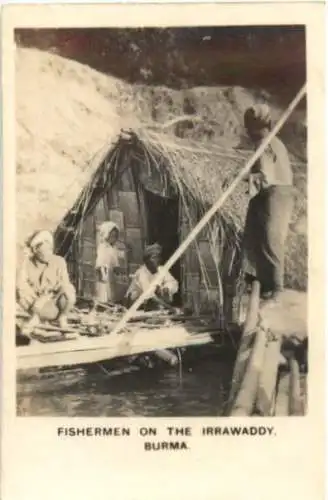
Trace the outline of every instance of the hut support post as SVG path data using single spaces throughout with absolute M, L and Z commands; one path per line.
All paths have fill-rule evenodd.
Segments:
M 300 378 L 300 372 L 298 362 L 293 356 L 290 360 L 290 374 L 289 397 L 289 415 L 296 416 L 300 416 L 304 414 L 302 401 L 301 397 Z
M 112 334 L 119 334 L 126 325 L 128 321 L 136 312 L 151 292 L 155 291 L 156 287 L 160 284 L 167 273 L 204 228 L 233 192 L 239 184 L 249 173 L 254 164 L 258 160 L 272 140 L 284 124 L 292 112 L 303 98 L 306 92 L 306 83 L 304 85 L 287 108 L 279 120 L 252 156 L 227 189 L 223 193 L 221 197 L 213 205 L 189 234 L 174 253 L 168 260 L 149 287 L 134 303 L 118 323 Z M 128 337 L 124 343 L 129 343 Z M 131 338 L 131 334 L 124 335 Z
M 257 331 L 255 341 L 249 360 L 246 371 L 236 398 L 234 402 L 230 416 L 249 416 L 252 414 L 255 402 L 260 374 L 263 368 L 264 359 L 267 336 L 266 331 L 260 327 Z
M 265 351 L 264 368 L 261 373 L 258 387 L 256 405 L 256 412 L 262 416 L 271 416 L 274 410 L 275 390 L 276 392 L 277 380 L 281 351 L 281 336 L 276 339 L 270 340 Z
M 245 372 L 255 338 L 256 333 L 255 332 L 258 321 L 259 302 L 260 292 L 260 283 L 257 281 L 253 281 L 252 288 L 248 303 L 246 319 L 243 328 L 242 335 L 236 359 L 233 373 L 229 399 L 230 405 L 234 400 L 237 392 Z
M 274 416 L 287 416 L 289 413 L 289 396 L 290 380 L 291 376 L 289 372 L 282 374 L 279 378 L 276 398 L 274 412 Z

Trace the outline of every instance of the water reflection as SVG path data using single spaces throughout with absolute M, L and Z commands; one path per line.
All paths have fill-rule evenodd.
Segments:
M 113 377 L 109 377 L 102 371 L 98 369 L 91 373 L 78 375 L 75 380 L 70 380 L 69 376 L 63 380 L 54 378 L 43 381 L 36 379 L 29 383 L 18 381 L 17 408 L 18 415 L 41 416 L 83 416 L 87 417 L 108 416 L 113 417 L 144 416 L 150 417 L 193 416 L 218 416 L 222 413 L 228 393 L 231 377 L 232 363 L 220 360 L 212 356 L 210 360 L 206 357 L 197 361 L 183 360 L 184 364 L 181 375 L 178 367 L 170 368 L 166 365 L 149 369 L 144 368 L 138 371 Z

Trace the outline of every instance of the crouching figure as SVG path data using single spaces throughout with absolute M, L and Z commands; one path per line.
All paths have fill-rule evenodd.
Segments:
M 29 253 L 26 257 L 20 269 L 17 277 L 16 292 L 17 300 L 22 309 L 31 315 L 30 319 L 25 323 L 22 333 L 29 335 L 34 328 L 38 325 L 40 321 L 58 321 L 60 327 L 64 329 L 67 328 L 67 316 L 71 308 L 74 306 L 76 298 L 75 289 L 70 281 L 65 260 L 61 257 L 54 254 L 54 243 L 52 234 L 47 231 L 38 231 L 31 236 L 26 243 Z
M 126 296 L 127 305 L 129 306 L 139 298 L 141 294 L 147 291 L 152 281 L 156 278 L 162 267 L 160 264 L 161 260 L 162 249 L 160 245 L 156 243 L 146 247 L 144 253 L 144 263 L 136 272 L 127 291 Z M 149 294 L 149 298 L 145 302 L 144 307 L 147 309 L 156 309 L 162 306 L 168 306 L 172 303 L 174 296 L 178 291 L 179 286 L 177 280 L 168 272 L 164 277 L 162 282 L 156 287 L 155 291 Z

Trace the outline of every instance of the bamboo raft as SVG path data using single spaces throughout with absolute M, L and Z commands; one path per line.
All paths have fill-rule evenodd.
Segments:
M 292 112 L 305 95 L 307 89 L 304 84 L 279 120 L 234 180 L 197 224 L 162 268 L 149 287 L 122 317 L 108 323 L 95 331 L 89 326 L 87 335 L 83 335 L 83 324 L 57 336 L 48 335 L 48 342 L 43 344 L 39 341 L 31 345 L 17 348 L 17 369 L 89 363 L 142 353 L 213 342 L 214 335 L 221 333 L 217 325 L 213 325 L 201 323 L 195 324 L 193 320 L 179 317 L 181 322 L 165 321 L 161 324 L 143 327 L 142 322 L 133 322 L 135 315 L 149 293 L 154 291 L 166 274 L 220 208 L 256 162 Z M 293 348 L 281 363 L 282 346 L 283 336 L 276 336 L 272 325 L 263 325 L 259 311 L 259 283 L 254 281 L 234 370 L 227 412 L 231 416 L 247 416 L 258 414 L 265 416 L 277 414 L 277 402 L 280 396 L 287 402 L 285 413 L 292 415 L 303 415 L 306 408 L 306 400 L 302 399 L 300 366 Z M 285 378 L 280 377 L 281 364 L 288 366 L 288 374 Z M 288 397 L 282 397 L 288 389 Z M 56 331 L 50 328 L 50 333 Z M 282 384 L 284 390 L 279 390 Z
M 250 416 L 254 415 L 263 416 L 302 416 L 306 413 L 307 399 L 306 375 L 300 370 L 307 371 L 307 339 L 304 343 L 290 337 L 275 333 L 274 325 L 264 321 L 265 313 L 261 317 L 260 302 L 260 284 L 254 280 L 249 301 L 240 344 L 235 363 L 227 409 L 227 416 Z
M 77 312 L 69 318 L 69 327 L 65 332 L 54 325 L 44 324 L 35 329 L 31 336 L 32 342 L 28 345 L 17 347 L 17 370 L 63 366 L 69 366 L 92 363 L 151 352 L 155 352 L 158 356 L 174 365 L 174 358 L 165 350 L 177 348 L 208 344 L 214 341 L 215 336 L 222 334 L 222 330 L 215 324 L 205 317 L 199 317 L 195 318 L 181 314 L 169 314 L 162 311 L 148 313 L 140 311 L 129 321 L 121 335 L 110 335 L 122 314 L 118 311 L 92 312 L 83 310 Z M 25 314 L 17 312 L 17 322 Z
M 54 325 L 42 325 L 33 335 L 34 342 L 27 346 L 17 347 L 17 370 L 50 368 L 94 363 L 126 357 L 152 353 L 172 365 L 176 364 L 177 358 L 169 349 L 183 348 L 214 343 L 218 336 L 226 334 L 215 324 L 210 322 L 208 317 L 194 317 L 160 311 L 148 313 L 141 311 L 129 320 L 121 335 L 111 335 L 123 313 L 114 309 L 109 312 L 79 311 L 70 317 L 70 328 L 64 332 Z M 248 300 L 246 316 L 243 326 L 232 378 L 229 399 L 226 412 L 227 416 L 284 416 L 288 415 L 301 416 L 306 412 L 307 400 L 306 377 L 302 372 L 304 361 L 300 362 L 298 353 L 302 351 L 302 345 L 293 339 L 275 335 L 272 325 L 265 325 L 260 314 L 259 283 L 255 282 Z

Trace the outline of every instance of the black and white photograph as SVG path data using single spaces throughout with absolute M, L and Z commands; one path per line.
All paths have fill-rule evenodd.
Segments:
M 23 417 L 282 417 L 307 415 L 308 337 L 307 319 L 308 287 L 308 146 L 306 29 L 303 24 L 257 25 L 250 23 L 242 26 L 95 27 L 21 28 L 15 29 L 16 274 L 15 289 L 16 416 Z

